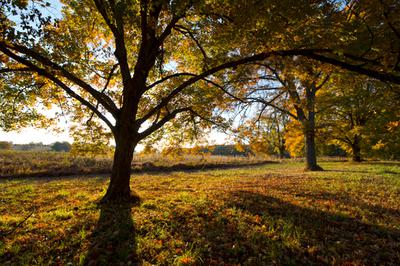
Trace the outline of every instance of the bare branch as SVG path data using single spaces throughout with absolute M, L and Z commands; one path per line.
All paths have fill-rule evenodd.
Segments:
M 1 233 L 0 235 L 0 239 L 4 238 L 4 237 L 13 233 L 25 222 L 32 216 L 36 209 L 33 209 L 24 219 L 17 224 L 14 228 L 7 232 Z
M 246 103 L 244 99 L 239 98 L 228 91 L 221 85 L 211 80 L 205 78 L 201 79 L 204 80 L 206 82 L 211 84 L 221 90 L 226 94 L 232 98 L 242 103 Z
M 315 86 L 315 91 L 316 91 L 322 88 L 326 83 L 329 79 L 330 77 L 329 73 L 322 81 L 320 84 Z
M 278 106 L 273 103 L 277 98 L 281 96 L 281 94 L 279 94 L 279 95 L 273 98 L 272 100 L 268 101 L 265 100 L 260 98 L 248 98 L 248 100 L 253 100 L 253 102 L 258 102 L 264 104 L 262 105 L 270 106 L 279 111 L 288 115 L 297 120 L 298 120 L 298 116 L 297 116 L 289 111 L 289 110 L 284 109 Z
M 225 130 L 227 129 L 222 125 L 213 120 L 207 118 L 201 115 L 192 109 L 188 110 L 195 116 L 200 118 L 201 119 L 210 123 L 211 124 L 221 128 L 221 127 Z
M 159 121 L 154 123 L 149 127 L 145 130 L 139 133 L 139 139 L 143 139 L 154 132 L 160 128 L 166 123 L 174 118 L 175 118 L 176 115 L 180 113 L 189 111 L 192 109 L 188 108 L 180 108 L 182 109 L 177 109 L 169 113 L 160 120 Z
M 147 85 L 147 90 L 153 88 L 153 87 L 158 85 L 172 78 L 178 77 L 181 76 L 197 76 L 196 74 L 190 73 L 174 73 L 176 74 L 169 75 L 165 77 L 164 77 L 148 86 Z

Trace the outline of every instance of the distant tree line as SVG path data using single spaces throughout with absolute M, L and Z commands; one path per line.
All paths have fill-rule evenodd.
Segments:
M 4 141 L 0 141 L 0 150 L 10 150 L 31 151 L 50 151 L 63 152 L 67 152 L 71 151 L 71 147 L 72 147 L 70 143 L 65 141 L 63 142 L 55 142 L 51 144 L 47 145 L 42 143 L 43 142 L 36 143 L 32 142 L 27 144 L 13 144 L 12 142 Z

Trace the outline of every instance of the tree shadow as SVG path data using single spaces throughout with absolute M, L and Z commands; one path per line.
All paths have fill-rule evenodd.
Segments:
M 348 192 L 333 193 L 325 191 L 319 191 L 317 192 L 305 192 L 297 193 L 296 196 L 306 197 L 306 198 L 314 200 L 332 200 L 337 204 L 341 206 L 352 206 L 360 209 L 365 211 L 366 210 L 371 213 L 374 217 L 379 218 L 385 217 L 390 219 L 391 218 L 396 219 L 400 218 L 400 210 L 393 208 L 384 207 L 379 205 L 375 204 L 368 203 L 360 200 L 355 199 Z
M 377 161 L 369 161 L 366 163 L 374 165 L 391 166 L 395 166 L 400 167 L 400 162 L 398 161 L 383 161 L 385 162 Z
M 133 265 L 137 264 L 136 246 L 135 239 L 135 230 L 131 212 L 132 204 L 100 204 L 100 216 L 97 224 L 93 232 L 89 237 L 90 245 L 85 260 L 84 265 L 124 265 L 129 264 Z
M 267 195 L 246 191 L 236 191 L 221 196 L 225 202 L 223 206 L 215 210 L 195 208 L 194 217 L 187 213 L 182 213 L 178 210 L 173 212 L 171 223 L 175 229 L 175 234 L 184 241 L 193 245 L 201 254 L 200 256 L 205 265 L 239 264 L 246 265 L 323 265 L 329 264 L 370 265 L 383 264 L 396 265 L 400 259 L 400 230 L 367 223 L 349 216 L 298 206 Z
M 373 171 L 361 170 L 356 170 L 352 169 L 346 170 L 330 169 L 326 169 L 323 171 L 327 172 L 331 172 L 344 173 L 370 173 Z
M 364 166 L 368 165 L 375 166 L 375 165 L 395 168 L 400 167 L 400 162 L 394 161 L 383 162 L 375 161 L 364 161 L 366 162 L 358 163 L 354 163 L 354 165 L 359 165 Z M 373 169 L 367 170 L 345 169 L 327 169 L 326 172 L 330 172 L 349 173 L 376 173 L 376 170 L 371 170 Z M 379 172 L 380 173 L 398 175 L 399 173 L 400 172 L 389 169 L 385 169 Z
M 388 228 L 363 222 L 359 219 L 344 215 L 307 208 L 292 204 L 273 197 L 246 191 L 238 191 L 231 194 L 231 200 L 228 205 L 251 213 L 265 218 L 269 221 L 276 221 L 283 220 L 288 227 L 298 228 L 301 233 L 303 231 L 301 247 L 316 247 L 318 249 L 310 251 L 306 249 L 296 251 L 293 258 L 298 258 L 295 264 L 307 261 L 318 263 L 327 263 L 351 261 L 372 264 L 390 263 L 394 264 L 400 260 L 400 254 L 398 251 L 400 247 L 400 231 L 392 228 Z M 359 207 L 365 208 L 366 204 Z M 325 253 L 325 256 L 317 256 Z

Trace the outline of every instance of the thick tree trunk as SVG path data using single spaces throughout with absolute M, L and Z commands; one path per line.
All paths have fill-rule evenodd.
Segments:
M 115 136 L 116 145 L 111 176 L 109 186 L 105 195 L 101 201 L 103 203 L 107 203 L 116 202 L 120 203 L 127 202 L 136 202 L 140 199 L 130 191 L 130 184 L 131 164 L 135 147 L 136 147 L 137 143 L 132 137 L 132 132 L 126 132 L 124 135 L 121 131 L 119 134 Z
M 356 136 L 355 134 L 354 139 L 354 140 L 352 144 L 352 161 L 355 162 L 361 162 L 362 160 L 361 155 L 360 140 L 357 134 Z
M 305 149 L 306 165 L 305 170 L 310 171 L 320 171 L 324 170 L 317 164 L 316 150 L 315 139 L 315 127 L 313 114 L 309 116 L 309 121 L 306 122 L 304 126 L 305 145 Z

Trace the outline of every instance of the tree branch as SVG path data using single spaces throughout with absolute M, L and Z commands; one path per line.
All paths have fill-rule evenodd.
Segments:
M 30 69 L 26 67 L 27 68 L 15 68 L 17 69 L 6 68 L 0 69 L 0 74 L 14 72 L 27 72 L 31 71 Z
M 106 82 L 101 92 L 102 93 L 104 93 L 108 86 L 110 82 L 116 68 L 117 68 L 118 64 L 114 65 L 110 71 L 108 76 L 106 80 Z M 94 115 L 94 112 L 92 112 L 91 116 L 89 118 L 86 123 L 88 125 L 92 119 Z M 99 105 L 99 103 L 97 100 L 96 109 L 98 109 Z
M 193 41 L 194 41 L 201 52 L 203 56 L 205 61 L 207 61 L 209 59 L 204 49 L 201 45 L 199 41 L 196 39 L 194 35 L 190 30 L 183 26 L 179 25 L 175 25 L 174 29 L 180 32 L 185 35 L 186 34 L 188 34 Z
M 271 100 L 267 101 L 261 98 L 253 98 L 251 97 L 246 99 L 254 101 L 255 102 L 261 103 L 266 106 L 270 106 L 281 112 L 286 114 L 292 117 L 297 120 L 298 120 L 298 116 L 295 115 L 289 111 L 280 107 L 279 107 L 273 103 L 273 102 L 281 96 L 285 92 L 283 91 L 279 93 L 274 97 Z
M 221 90 L 226 94 L 232 98 L 242 103 L 246 103 L 246 101 L 234 95 L 228 91 L 221 85 L 215 82 L 205 78 L 201 79 L 204 80 L 204 81 L 213 85 Z
M 166 123 L 174 118 L 175 118 L 176 115 L 180 113 L 189 111 L 192 109 L 188 108 L 180 108 L 182 109 L 177 109 L 172 112 L 169 113 L 160 120 L 159 121 L 154 123 L 149 127 L 145 130 L 139 133 L 139 139 L 143 139 L 154 132 L 160 128 Z
M 89 102 L 75 92 L 63 82 L 53 74 L 49 72 L 45 69 L 39 67 L 35 65 L 26 59 L 19 56 L 15 54 L 0 44 L 0 51 L 1 51 L 8 56 L 30 68 L 33 71 L 42 76 L 47 78 L 52 81 L 62 89 L 69 95 L 80 102 L 91 110 L 102 120 L 107 124 L 112 131 L 114 131 L 114 127 L 110 121 L 94 106 Z
M 175 26 L 178 21 L 184 17 L 184 15 L 180 16 L 176 16 L 172 18 L 170 22 L 166 27 L 159 37 L 158 38 L 158 42 L 160 46 L 170 34 L 171 34 L 172 30 Z
M 314 52 L 315 51 L 304 49 L 306 50 L 292 50 L 291 52 L 297 53 L 294 55 L 304 56 L 321 62 L 330 64 L 338 67 L 371 77 L 377 79 L 381 81 L 386 81 L 391 82 L 396 84 L 400 84 L 400 76 L 390 73 L 386 73 L 382 71 L 379 71 L 371 69 L 364 68 L 360 66 L 351 64 L 334 58 L 325 56 Z M 279 53 L 283 56 L 287 56 L 291 54 L 283 51 Z
M 173 78 L 181 76 L 197 76 L 197 75 L 192 73 L 188 73 L 184 72 L 186 73 L 177 73 L 164 77 L 148 86 L 147 85 L 147 90 L 153 88 L 153 87 L 158 85 L 172 78 Z
M 116 6 L 112 7 L 117 26 L 113 24 L 106 10 L 105 4 L 103 0 L 94 0 L 97 9 L 100 13 L 113 34 L 115 42 L 115 50 L 114 54 L 117 59 L 120 66 L 121 74 L 123 82 L 125 88 L 127 88 L 131 80 L 130 68 L 129 67 L 127 53 L 125 44 L 123 24 L 123 19 L 121 15 L 115 11 L 115 7 Z M 115 5 L 115 4 L 112 0 L 112 4 Z
M 270 56 L 274 55 L 274 52 L 265 52 L 248 57 L 225 63 L 210 69 L 189 79 L 185 81 L 180 85 L 172 91 L 164 98 L 161 101 L 158 105 L 153 108 L 137 122 L 141 123 L 146 120 L 153 115 L 159 110 L 167 105 L 171 99 L 172 99 L 178 94 L 182 91 L 189 86 L 202 79 L 219 71 L 229 68 L 237 67 L 237 66 L 249 63 L 256 61 L 262 60 Z
M 118 109 L 110 97 L 96 90 L 90 85 L 62 67 L 43 56 L 31 49 L 17 44 L 12 45 L 8 45 L 4 42 L 0 40 L 0 50 L 6 54 L 5 50 L 10 51 L 10 49 L 18 52 L 28 56 L 36 60 L 46 66 L 50 68 L 59 72 L 63 76 L 74 83 L 79 86 L 86 91 L 91 95 L 104 106 L 106 110 L 110 112 L 116 118 L 118 111 Z M 16 59 L 17 58 L 23 59 L 24 62 L 31 62 L 30 61 L 19 56 L 13 59 L 29 67 L 26 63 L 24 63 L 20 60 Z

